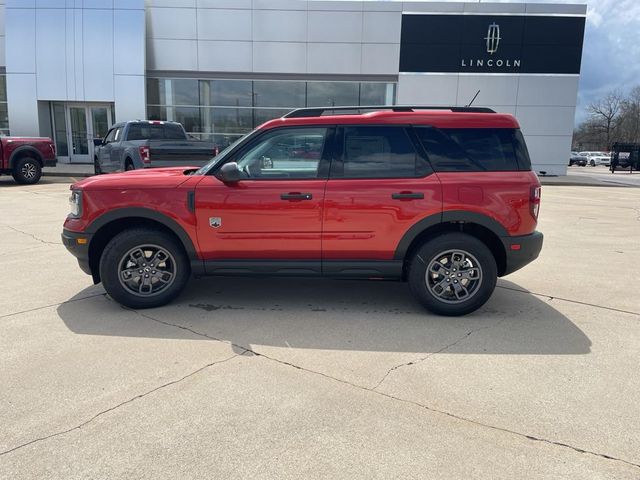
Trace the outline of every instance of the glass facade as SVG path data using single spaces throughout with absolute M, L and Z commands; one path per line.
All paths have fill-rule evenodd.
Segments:
M 7 106 L 6 79 L 6 75 L 1 73 L 0 78 L 0 134 L 5 135 L 9 135 L 8 107 Z
M 266 121 L 280 117 L 293 109 L 303 107 L 381 105 L 395 104 L 396 84 L 383 82 L 315 81 L 275 80 L 217 80 L 147 78 L 147 119 L 152 120 L 170 120 L 182 123 L 188 133 L 196 137 L 215 142 L 224 147 Z

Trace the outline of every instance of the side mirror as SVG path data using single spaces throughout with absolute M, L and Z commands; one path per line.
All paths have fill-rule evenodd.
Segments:
M 221 167 L 216 173 L 215 176 L 220 180 L 225 183 L 236 183 L 240 181 L 244 176 L 238 166 L 237 162 L 231 162 L 223 165 Z
M 97 139 L 93 139 L 93 143 L 96 147 L 104 145 L 103 144 L 103 140 L 99 138 Z

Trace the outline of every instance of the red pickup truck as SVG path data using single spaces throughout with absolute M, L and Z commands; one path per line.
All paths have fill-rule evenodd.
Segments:
M 40 180 L 43 167 L 55 166 L 57 162 L 55 147 L 51 139 L 46 137 L 12 137 L 2 136 L 0 139 L 0 174 L 11 174 L 17 183 L 24 184 L 35 184 Z

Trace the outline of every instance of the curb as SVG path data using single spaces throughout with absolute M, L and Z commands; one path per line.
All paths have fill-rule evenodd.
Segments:
M 540 178 L 541 185 L 546 186 L 568 186 L 591 187 L 611 187 L 634 188 L 638 188 L 633 185 L 611 182 L 602 182 L 592 183 L 581 181 L 568 181 L 564 180 L 554 181 L 547 181 L 543 178 Z
M 74 172 L 47 172 L 43 170 L 42 175 L 42 176 L 57 177 L 69 177 L 84 178 L 93 176 L 93 174 L 91 173 L 84 173 L 80 172 L 76 173 Z

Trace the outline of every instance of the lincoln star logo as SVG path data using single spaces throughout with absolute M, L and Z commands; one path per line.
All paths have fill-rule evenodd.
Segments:
M 500 33 L 500 28 L 498 24 L 493 23 L 488 26 L 487 38 L 485 37 L 487 49 L 487 53 L 492 54 L 497 52 L 500 40 L 501 40 Z

